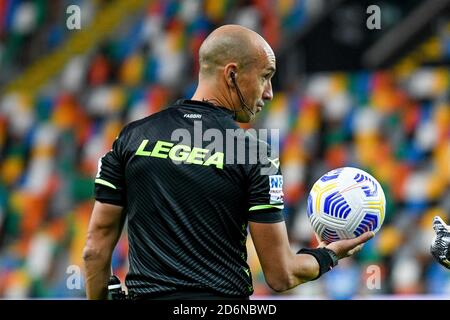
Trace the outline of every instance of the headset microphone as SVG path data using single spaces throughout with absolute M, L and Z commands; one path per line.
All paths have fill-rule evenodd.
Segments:
M 237 84 L 235 77 L 235 73 L 233 72 L 231 72 L 230 75 L 233 83 L 236 88 L 237 93 L 241 103 L 253 116 L 255 115 L 254 113 L 246 104 L 242 94 Z

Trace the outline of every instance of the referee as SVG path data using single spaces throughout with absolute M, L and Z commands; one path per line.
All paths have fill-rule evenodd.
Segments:
M 250 122 L 264 106 L 264 102 L 273 98 L 271 80 L 275 72 L 275 55 L 265 40 L 255 32 L 238 25 L 227 25 L 214 30 L 203 43 L 199 51 L 200 67 L 198 88 L 191 100 L 179 100 L 165 110 L 125 126 L 114 143 L 111 151 L 99 160 L 99 169 L 95 182 L 95 203 L 88 230 L 87 240 L 83 253 L 86 276 L 86 290 L 88 299 L 107 299 L 107 282 L 111 274 L 111 256 L 127 218 L 129 243 L 129 270 L 125 282 L 130 296 L 135 299 L 247 299 L 253 292 L 251 272 L 247 263 L 246 240 L 249 229 L 268 285 L 276 291 L 283 291 L 319 277 L 337 264 L 337 260 L 355 253 L 374 234 L 366 233 L 355 239 L 338 241 L 327 246 L 323 243 L 316 249 L 302 249 L 296 255 L 290 248 L 282 212 L 283 205 L 282 180 L 278 159 L 261 156 L 256 162 L 249 161 L 256 138 L 246 134 L 234 134 L 239 128 L 235 122 Z M 187 139 L 208 131 L 216 134 L 215 148 L 210 148 L 211 139 Z M 230 141 L 236 144 L 237 148 L 227 148 Z

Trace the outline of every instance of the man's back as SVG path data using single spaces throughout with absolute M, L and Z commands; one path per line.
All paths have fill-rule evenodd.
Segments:
M 250 188 L 252 175 L 259 175 L 257 165 L 239 164 L 235 151 L 239 147 L 228 149 L 226 143 L 238 143 L 243 140 L 229 134 L 239 127 L 234 123 L 232 111 L 195 101 L 180 101 L 173 106 L 159 113 L 128 125 L 122 132 L 114 144 L 113 150 L 102 159 L 99 181 L 108 181 L 123 195 L 116 204 L 125 206 L 128 220 L 130 269 L 126 279 L 126 284 L 129 290 L 139 294 L 160 293 L 180 290 L 199 289 L 219 294 L 234 296 L 248 296 L 253 292 L 250 273 L 247 263 L 246 245 L 248 213 L 251 206 L 269 204 L 269 181 L 257 188 Z M 111 200 L 112 189 L 97 181 L 97 200 Z M 220 142 L 207 137 L 208 133 L 224 138 Z M 244 152 L 249 153 L 247 142 Z M 124 176 L 115 173 L 122 171 Z M 217 149 L 211 148 L 212 142 Z
M 195 297 L 202 299 L 209 293 L 215 298 L 243 298 L 252 293 L 250 272 L 246 260 L 245 240 L 248 226 L 267 284 L 276 291 L 283 291 L 319 277 L 336 266 L 338 259 L 349 256 L 360 250 L 363 243 L 374 237 L 370 231 L 354 239 L 336 241 L 328 245 L 321 243 L 324 248 L 304 249 L 295 254 L 291 250 L 282 212 L 283 204 L 282 178 L 279 159 L 271 156 L 266 144 L 257 142 L 251 135 L 236 133 L 237 127 L 232 119 L 245 123 L 251 122 L 273 96 L 271 80 L 276 70 L 275 54 L 268 43 L 256 32 L 237 25 L 227 25 L 216 29 L 204 40 L 199 50 L 199 82 L 192 99 L 146 119 L 131 124 L 124 129 L 109 152 L 100 160 L 96 183 L 96 200 L 89 224 L 86 244 L 83 252 L 86 274 L 86 292 L 89 299 L 105 299 L 107 295 L 106 285 L 110 276 L 111 255 L 121 233 L 125 216 L 129 218 L 130 268 L 126 283 L 130 291 L 138 295 L 153 294 L 160 299 L 163 293 L 176 292 L 163 297 L 170 299 L 192 297 L 188 292 L 195 289 L 202 294 Z M 194 122 L 201 119 L 202 128 L 198 130 Z M 211 101 L 222 108 L 202 101 Z

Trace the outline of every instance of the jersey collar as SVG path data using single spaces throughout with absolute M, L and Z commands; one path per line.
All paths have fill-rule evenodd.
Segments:
M 233 117 L 234 118 L 235 113 L 231 110 L 225 108 L 221 106 L 218 106 L 208 102 L 196 100 L 182 99 L 180 99 L 176 101 L 177 102 L 173 105 L 174 107 L 181 106 L 185 106 L 192 107 L 198 110 L 203 110 L 207 112 L 217 112 L 224 113 Z

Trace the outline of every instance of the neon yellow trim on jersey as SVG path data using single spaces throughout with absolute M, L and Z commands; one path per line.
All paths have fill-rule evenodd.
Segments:
M 278 169 L 280 165 L 280 163 L 279 158 L 274 158 L 276 159 L 266 159 L 273 165 L 274 165 L 275 168 Z
M 284 205 L 256 205 L 258 206 L 254 206 L 249 209 L 249 211 L 252 211 L 266 209 L 275 208 L 280 209 L 284 209 Z
M 102 185 L 107 186 L 114 189 L 117 189 L 114 185 L 107 181 L 99 178 L 97 178 L 96 180 L 95 178 L 95 183 L 101 184 Z

